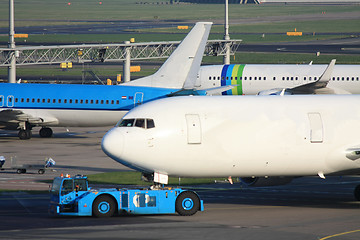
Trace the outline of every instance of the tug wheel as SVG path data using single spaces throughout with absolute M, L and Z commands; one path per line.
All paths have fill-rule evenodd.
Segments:
M 92 211 L 93 209 L 93 215 L 97 217 L 105 218 L 106 217 L 110 217 L 114 215 L 115 209 L 115 203 L 113 199 L 109 196 L 105 196 L 107 195 L 103 196 L 100 196 L 96 198 L 93 204 Z
M 200 206 L 200 201 L 197 195 L 194 193 L 190 191 L 186 191 L 184 192 L 183 192 L 177 197 L 175 205 L 176 212 L 180 215 L 185 216 L 189 216 L 194 214 L 199 210 Z

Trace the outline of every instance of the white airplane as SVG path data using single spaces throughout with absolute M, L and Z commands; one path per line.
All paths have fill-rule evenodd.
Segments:
M 233 88 L 220 94 L 225 95 L 278 95 L 285 89 L 286 93 L 291 94 L 360 94 L 360 65 L 335 65 L 335 59 L 328 65 L 302 64 L 298 65 L 290 64 L 243 64 L 217 65 L 201 66 L 195 86 L 199 89 L 205 89 L 228 86 L 233 86 Z
M 168 176 L 195 177 L 240 177 L 250 184 L 262 184 L 258 180 L 269 185 L 276 185 L 288 182 L 295 177 L 317 175 L 322 178 L 328 175 L 347 175 L 360 174 L 360 97 L 356 95 L 293 95 L 291 96 L 192 96 L 168 98 L 151 102 L 135 108 L 125 115 L 121 121 L 102 138 L 102 149 L 107 155 L 120 163 L 154 177 L 155 182 L 166 184 Z M 356 189 L 356 196 L 360 201 L 360 184 Z
M 20 139 L 30 139 L 32 127 L 41 126 L 40 137 L 51 137 L 53 133 L 50 126 L 69 127 L 113 126 L 130 109 L 144 102 L 179 94 L 203 94 L 193 90 L 212 23 L 198 22 L 193 28 L 160 69 L 153 75 L 123 85 L 115 86 L 82 85 L 68 84 L 18 84 L 4 83 L 0 84 L 0 128 L 18 130 Z

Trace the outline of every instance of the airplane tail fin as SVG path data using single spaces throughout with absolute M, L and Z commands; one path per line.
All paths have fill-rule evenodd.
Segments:
M 209 34 L 212 23 L 210 22 L 198 22 L 171 55 L 160 68 L 157 72 L 152 75 L 123 84 L 125 85 L 148 86 L 150 87 L 175 88 L 183 88 L 188 89 L 193 88 L 200 66 Z

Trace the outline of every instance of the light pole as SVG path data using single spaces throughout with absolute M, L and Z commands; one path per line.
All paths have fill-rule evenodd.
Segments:
M 10 65 L 8 68 L 8 82 L 11 83 L 16 83 L 16 65 L 15 46 L 15 42 L 14 37 L 15 33 L 14 28 L 14 0 L 9 0 L 9 42 L 8 46 L 10 50 Z
M 224 25 L 225 31 L 224 40 L 230 40 L 229 31 L 229 26 L 228 9 L 228 0 L 225 0 L 225 27 Z M 226 53 L 223 59 L 223 63 L 226 64 L 230 64 L 230 46 L 228 42 L 225 43 Z

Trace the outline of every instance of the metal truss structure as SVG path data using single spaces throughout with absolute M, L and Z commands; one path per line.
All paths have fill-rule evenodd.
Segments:
M 66 62 L 78 63 L 101 62 L 123 62 L 127 60 L 127 53 L 130 53 L 130 60 L 143 60 L 168 58 L 181 41 L 171 41 L 167 42 L 133 43 L 111 44 L 92 44 L 70 45 L 48 46 L 37 46 L 9 48 L 0 48 L 0 66 L 10 66 L 11 56 L 15 51 L 16 61 L 16 65 L 54 64 Z M 242 40 L 209 40 L 206 45 L 205 54 L 207 56 L 222 56 L 226 54 L 226 50 L 227 44 L 230 48 L 230 54 L 233 55 L 236 51 Z

